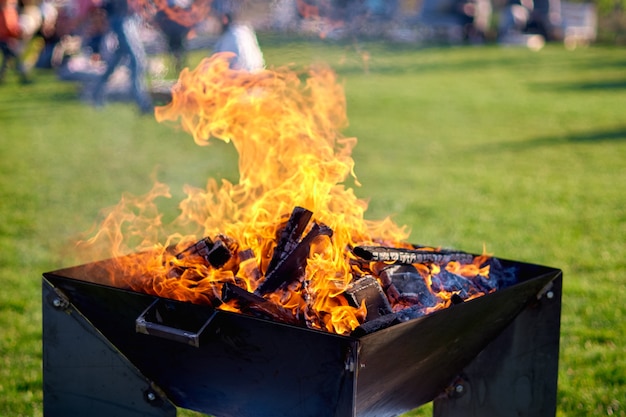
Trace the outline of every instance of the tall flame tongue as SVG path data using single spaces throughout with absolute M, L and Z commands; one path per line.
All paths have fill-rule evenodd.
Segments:
M 357 139 L 342 136 L 340 130 L 347 125 L 345 96 L 332 71 L 325 67 L 313 67 L 303 74 L 287 68 L 250 73 L 229 69 L 229 54 L 218 54 L 203 60 L 195 70 L 184 69 L 174 89 L 171 104 L 156 109 L 157 121 L 178 121 L 199 145 L 207 145 L 212 138 L 232 142 L 239 155 L 239 182 L 208 180 L 206 190 L 186 186 L 187 197 L 180 204 L 181 213 L 174 223 L 175 230 L 189 230 L 189 226 L 195 226 L 194 234 L 169 236 L 163 244 L 158 241 L 163 228 L 154 201 L 156 197 L 169 197 L 167 188 L 158 182 L 148 195 L 140 197 L 127 196 L 108 216 L 92 243 L 104 240 L 114 243 L 114 257 L 132 250 L 129 242 L 141 236 L 135 249 L 150 250 L 150 256 L 120 257 L 125 284 L 133 288 L 165 297 L 201 303 L 211 303 L 228 282 L 253 293 L 261 285 L 281 231 L 294 207 L 304 207 L 314 215 L 303 235 L 318 225 L 333 231 L 321 234 L 311 241 L 303 276 L 294 278 L 292 284 L 264 296 L 292 316 L 303 318 L 310 327 L 343 334 L 348 333 L 363 321 L 366 308 L 349 306 L 343 293 L 352 279 L 349 247 L 364 244 L 382 244 L 397 245 L 408 237 L 406 230 L 388 219 L 374 222 L 363 219 L 367 204 L 341 183 L 351 175 L 356 182 L 351 154 Z M 234 255 L 222 267 L 211 267 L 196 256 L 175 257 L 203 237 L 219 240 Z M 236 309 L 235 305 L 223 304 L 219 308 Z

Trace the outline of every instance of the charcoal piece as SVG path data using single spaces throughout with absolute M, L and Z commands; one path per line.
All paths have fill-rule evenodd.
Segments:
M 240 250 L 238 253 L 238 257 L 240 262 L 246 261 L 246 260 L 254 258 L 254 253 L 252 249 L 247 249 L 243 250 Z
M 394 262 L 402 264 L 427 263 L 446 264 L 452 261 L 457 261 L 461 263 L 470 263 L 475 259 L 473 255 L 465 252 L 457 251 L 434 251 L 415 249 L 393 248 L 378 246 L 358 246 L 353 249 L 354 254 L 363 259 L 369 261 Z
M 481 277 L 484 285 L 488 285 L 492 288 L 498 290 L 517 284 L 517 272 L 515 267 L 504 268 L 501 263 L 497 258 L 489 258 L 487 263 L 490 267 L 489 277 L 488 279 Z
M 204 237 L 195 243 L 191 245 L 176 255 L 176 258 L 183 259 L 187 256 L 192 255 L 196 255 L 202 257 L 210 265 L 215 268 L 218 268 L 224 265 L 231 257 L 230 251 L 224 242 L 220 238 L 214 242 L 208 237 Z
M 223 283 L 222 292 L 222 302 L 234 301 L 242 313 L 271 320 L 275 320 L 291 324 L 302 325 L 301 321 L 287 310 L 262 297 L 248 291 L 232 283 Z
M 481 275 L 477 275 L 477 276 L 470 278 L 473 285 L 482 293 L 487 294 L 497 289 L 497 281 L 493 280 L 488 277 L 485 277 Z
M 423 278 L 412 265 L 393 265 L 381 271 L 380 278 L 388 298 L 392 304 L 402 303 L 400 304 L 411 305 L 418 304 L 425 307 L 435 306 L 439 301 L 439 298 L 431 292 Z
M 391 304 L 394 305 L 400 302 L 402 297 L 400 292 L 395 286 L 391 277 L 396 273 L 407 271 L 412 271 L 416 272 L 417 270 L 411 265 L 394 264 L 386 267 L 379 272 L 379 278 L 381 282 L 383 290 L 387 296 L 388 299 Z
M 418 272 L 406 271 L 399 271 L 390 275 L 390 278 L 395 287 L 397 288 L 400 293 L 420 293 L 428 290 L 423 278 Z
M 400 322 L 396 313 L 391 313 L 366 322 L 362 324 L 357 327 L 351 332 L 351 336 L 356 337 L 361 337 L 378 331 L 389 327 Z
M 420 305 L 416 305 L 404 309 L 396 313 L 397 319 L 400 322 L 404 322 L 421 317 L 425 316 L 428 312 L 427 308 Z
M 183 259 L 187 256 L 192 255 L 197 255 L 203 257 L 203 258 L 207 256 L 209 251 L 213 246 L 213 241 L 208 237 L 204 237 L 177 254 L 175 258 Z
M 281 232 L 278 242 L 266 271 L 266 274 L 270 274 L 277 266 L 279 262 L 295 249 L 306 227 L 309 223 L 313 213 L 305 208 L 299 207 L 295 207 L 292 211 L 289 219 Z
M 229 261 L 231 257 L 230 251 L 226 245 L 222 240 L 215 240 L 213 247 L 209 251 L 205 259 L 209 262 L 209 264 L 215 268 L 219 268 Z
M 344 293 L 350 304 L 355 307 L 359 307 L 364 300 L 367 311 L 366 322 L 391 313 L 392 309 L 386 296 L 376 278 L 371 276 L 367 276 L 353 282 L 350 286 Z
M 436 292 L 453 292 L 458 294 L 462 299 L 466 299 L 473 293 L 477 292 L 476 288 L 470 280 L 458 275 L 452 273 L 444 269 L 439 272 L 439 273 L 432 276 L 431 279 L 432 284 L 431 288 Z M 471 291 L 473 287 L 475 291 Z
M 450 300 L 452 305 L 456 305 L 460 304 L 464 302 L 464 300 L 460 295 L 455 293 L 455 294 L 452 295 Z
M 308 234 L 299 242 L 295 246 L 291 252 L 282 258 L 271 272 L 267 273 L 265 281 L 259 286 L 255 292 L 258 295 L 266 294 L 274 291 L 283 285 L 287 285 L 297 280 L 304 275 L 310 250 L 310 246 L 315 238 L 323 235 L 332 236 L 332 229 L 324 225 L 315 223 Z
M 412 265 L 398 264 L 393 264 L 388 266 L 387 266 L 379 272 L 380 277 L 383 284 L 383 289 L 394 283 L 391 278 L 394 274 L 405 273 L 418 273 L 416 268 Z
M 439 300 L 437 296 L 433 294 L 424 280 L 424 279 L 419 273 L 405 272 L 392 274 L 392 281 L 395 286 L 403 297 L 413 296 L 417 297 L 417 303 L 423 306 L 428 307 L 436 305 Z

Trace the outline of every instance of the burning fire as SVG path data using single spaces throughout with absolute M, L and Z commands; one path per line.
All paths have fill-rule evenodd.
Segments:
M 357 141 L 340 133 L 347 125 L 345 93 L 331 70 L 322 66 L 312 67 L 305 72 L 298 72 L 286 67 L 253 73 L 229 69 L 229 54 L 217 54 L 204 60 L 194 70 L 184 69 L 174 89 L 171 104 L 156 109 L 156 119 L 161 122 L 177 122 L 191 134 L 198 145 L 207 145 L 215 139 L 233 144 L 239 155 L 239 182 L 209 179 L 205 189 L 185 186 L 186 198 L 179 203 L 180 215 L 171 225 L 164 225 L 156 203 L 157 198 L 170 196 L 168 187 L 158 181 L 148 194 L 139 197 L 127 195 L 107 214 L 98 231 L 85 245 L 104 245 L 110 249 L 117 266 L 111 274 L 116 284 L 167 298 L 209 304 L 225 310 L 242 311 L 243 299 L 262 300 L 253 311 L 264 313 L 269 311 L 290 322 L 301 322 L 312 328 L 346 335 L 363 323 L 368 313 L 365 300 L 353 303 L 346 294 L 356 279 L 368 275 L 375 276 L 385 290 L 395 285 L 384 281 L 385 270 L 395 265 L 394 256 L 426 256 L 407 263 L 414 277 L 421 277 L 431 293 L 432 302 L 424 306 L 424 312 L 447 307 L 459 290 L 446 288 L 436 281 L 442 269 L 457 277 L 483 281 L 484 291 L 466 290 L 464 300 L 492 291 L 494 286 L 484 285 L 489 276 L 488 256 L 472 257 L 459 262 L 432 248 L 417 248 L 405 242 L 409 232 L 388 218 L 380 221 L 365 221 L 366 202 L 357 198 L 344 183 L 351 176 L 357 185 L 351 153 Z M 401 294 L 390 305 L 394 312 L 409 307 L 406 295 Z M 379 247 L 396 248 L 391 254 L 377 252 Z M 177 231 L 168 235 L 165 229 Z

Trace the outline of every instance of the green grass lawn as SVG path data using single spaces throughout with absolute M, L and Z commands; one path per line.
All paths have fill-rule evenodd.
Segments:
M 536 53 L 524 49 L 495 47 L 423 48 L 374 44 L 282 43 L 271 37 L 260 37 L 267 64 L 308 63 L 320 58 L 335 68 L 345 87 L 350 124 L 345 133 L 360 140 L 353 154 L 361 187 L 355 188 L 358 196 L 369 200 L 368 218 L 379 219 L 389 215 L 412 230 L 411 241 L 476 252 L 487 251 L 500 257 L 563 268 L 564 284 L 559 375 L 558 416 L 626 416 L 626 302 L 626 117 L 626 56 L 622 49 L 597 47 L 571 51 L 552 45 Z M 174 198 L 163 203 L 166 216 L 174 216 L 184 183 L 203 187 L 209 177 L 237 180 L 236 154 L 230 146 L 220 142 L 208 147 L 197 147 L 186 133 L 156 122 L 151 116 L 140 116 L 131 103 L 114 103 L 97 110 L 77 99 L 77 85 L 57 81 L 52 73 L 38 73 L 34 84 L 20 87 L 11 76 L 0 88 L 0 382 L 0 416 L 42 416 L 41 273 L 77 263 L 72 243 L 97 220 L 101 209 L 116 204 L 123 192 L 142 194 L 150 189 L 154 176 L 170 185 Z M 429 406 L 410 413 L 411 417 L 431 415 Z M 189 59 L 198 63 L 199 53 Z

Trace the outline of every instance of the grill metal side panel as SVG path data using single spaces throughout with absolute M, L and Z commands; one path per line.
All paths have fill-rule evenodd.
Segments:
M 44 281 L 56 292 L 63 294 L 83 319 L 88 333 L 97 333 L 105 342 L 129 361 L 145 381 L 152 381 L 163 390 L 165 397 L 177 406 L 221 417 L 289 417 L 294 416 L 375 417 L 391 417 L 412 409 L 441 396 L 462 371 L 474 369 L 472 361 L 486 347 L 524 311 L 530 308 L 554 281 L 560 284 L 561 270 L 511 261 L 502 262 L 517 269 L 518 284 L 488 295 L 358 338 L 346 337 L 218 310 L 211 307 L 170 300 L 100 284 L 93 264 L 44 274 Z M 106 385 L 116 385 L 119 376 L 93 369 L 94 378 L 104 378 Z M 439 417 L 456 417 L 452 410 L 458 404 L 436 405 Z M 44 367 L 44 382 L 60 378 L 49 373 L 63 370 Z M 44 345 L 51 342 L 55 330 L 44 330 Z M 524 326 L 532 326 L 544 316 L 523 320 Z M 558 340 L 558 325 L 544 330 Z M 508 337 L 497 349 L 516 349 L 504 344 L 516 342 Z M 167 312 L 168 322 L 157 323 L 159 317 Z M 556 392 L 556 378 L 546 383 Z M 79 386 L 75 386 L 77 395 L 84 395 Z M 505 355 L 506 360 L 516 357 Z
M 364 337 L 360 354 L 357 393 L 357 415 L 364 417 L 393 416 L 415 408 L 432 400 L 443 393 L 454 377 L 466 366 L 504 329 L 531 303 L 537 301 L 537 295 L 559 275 L 561 271 L 545 269 L 543 274 L 510 287 L 476 299 L 438 311 L 427 316 L 388 328 Z M 380 385 L 384 385 L 384 390 L 380 389 Z
M 174 314 L 180 314 L 179 321 L 183 323 L 189 319 L 200 322 L 206 317 L 211 321 L 203 331 L 198 347 L 189 344 L 136 332 L 136 319 L 155 301 L 155 297 L 45 273 L 47 280 L 66 295 L 73 305 L 122 353 L 138 368 L 145 377 L 155 382 L 173 403 L 180 407 L 222 417 L 260 417 L 321 416 L 354 417 L 354 365 L 359 346 L 356 339 L 281 324 L 238 314 L 216 311 L 210 307 L 167 300 Z M 116 384 L 112 378 L 107 383 Z
M 501 417 L 515 416 L 528 417 L 552 417 L 556 415 L 562 287 L 562 279 L 560 275 L 543 297 L 530 305 L 491 343 L 463 370 L 446 395 L 440 397 L 434 401 L 433 417 L 480 417 L 484 416 Z
M 87 415 L 94 417 L 175 417 L 176 409 L 167 398 L 126 359 L 96 328 L 44 279 L 42 286 L 43 342 L 43 372 L 44 416 L 49 417 L 61 417 Z

